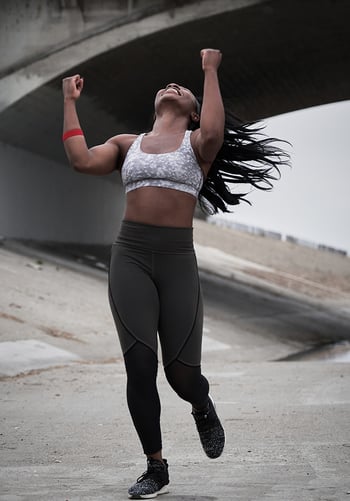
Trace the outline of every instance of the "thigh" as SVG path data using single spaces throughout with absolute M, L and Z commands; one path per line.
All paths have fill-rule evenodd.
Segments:
M 138 341 L 151 348 L 153 352 L 157 355 L 157 331 L 159 312 L 159 305 L 158 294 L 151 275 L 151 257 L 146 253 L 136 250 L 130 249 L 118 244 L 113 244 L 109 272 L 109 299 L 112 312 L 117 329 L 122 349 L 124 354 Z
M 159 294 L 160 307 L 159 326 L 159 335 L 161 343 L 164 367 L 168 366 L 173 360 L 178 360 L 188 365 L 195 366 L 200 365 L 201 357 L 203 317 L 203 309 L 201 291 L 195 254 L 189 253 L 174 255 L 163 255 L 157 259 L 157 283 Z

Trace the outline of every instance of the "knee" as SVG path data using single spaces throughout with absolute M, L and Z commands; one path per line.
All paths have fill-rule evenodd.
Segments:
M 147 387 L 152 386 L 156 384 L 156 376 L 151 369 L 147 369 L 142 370 L 138 367 L 131 367 L 127 372 L 127 384 L 133 387 L 137 387 L 143 390 Z
M 158 363 L 156 355 L 148 348 L 140 347 L 142 348 L 136 347 L 130 350 L 124 357 L 128 383 L 130 385 L 135 385 L 142 388 L 151 385 L 155 384 L 157 376 Z

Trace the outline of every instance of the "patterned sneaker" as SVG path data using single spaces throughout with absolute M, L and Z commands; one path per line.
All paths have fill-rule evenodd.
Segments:
M 147 471 L 142 474 L 134 485 L 129 488 L 128 493 L 130 499 L 150 499 L 169 492 L 166 486 L 169 484 L 168 465 L 167 461 L 164 458 L 164 462 L 150 458 L 147 461 Z
M 203 411 L 193 411 L 192 414 L 195 420 L 201 443 L 206 455 L 210 458 L 218 458 L 223 452 L 225 441 L 225 435 L 224 430 L 216 413 L 215 405 L 209 394 L 208 408 Z

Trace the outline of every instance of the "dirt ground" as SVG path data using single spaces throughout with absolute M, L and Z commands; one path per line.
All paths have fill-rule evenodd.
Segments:
M 350 257 L 328 251 L 314 249 L 293 243 L 238 231 L 234 229 L 222 227 L 197 219 L 194 223 L 194 236 L 195 242 L 201 245 L 215 248 L 228 254 L 270 268 L 269 270 L 263 270 L 247 266 L 245 271 L 255 276 L 269 281 L 283 287 L 315 297 L 327 297 L 331 299 L 339 298 L 350 300 Z

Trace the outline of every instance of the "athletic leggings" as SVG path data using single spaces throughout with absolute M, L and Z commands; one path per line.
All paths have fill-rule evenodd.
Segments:
M 209 388 L 208 381 L 200 372 L 203 313 L 201 293 L 196 259 L 193 247 L 192 228 L 179 228 L 147 225 L 128 221 L 123 221 L 118 238 L 112 247 L 109 275 L 109 300 L 124 356 L 127 378 L 127 396 L 128 406 L 145 454 L 150 455 L 162 449 L 160 422 L 160 403 L 156 383 L 158 364 L 157 332 L 161 343 L 162 359 L 166 377 L 171 386 L 180 397 L 198 408 L 204 407 L 207 401 Z

